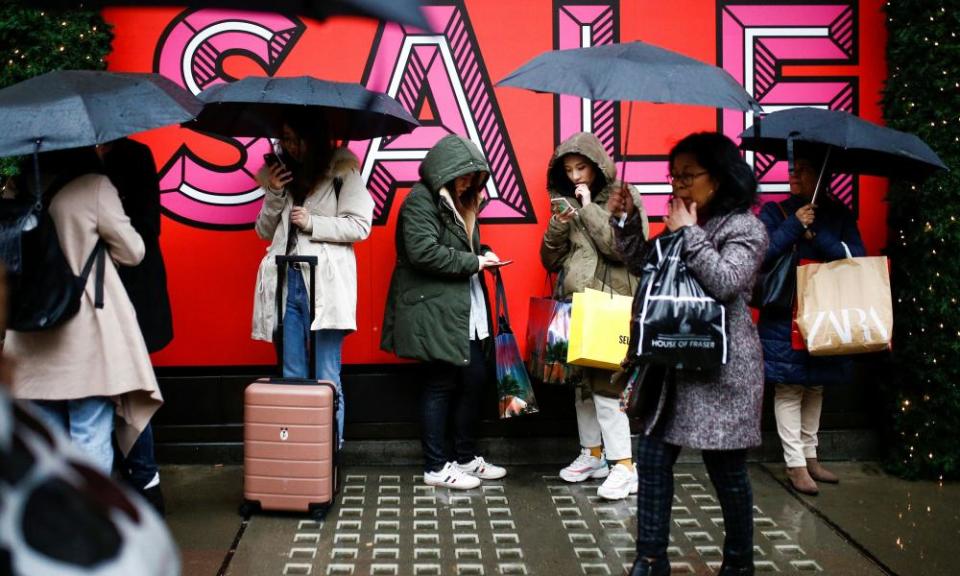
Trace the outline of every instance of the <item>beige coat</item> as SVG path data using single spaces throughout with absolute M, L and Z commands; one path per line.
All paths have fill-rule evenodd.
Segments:
M 318 256 L 315 303 L 316 311 L 310 330 L 329 329 L 356 330 L 357 279 L 356 260 L 352 244 L 367 238 L 371 229 L 374 203 L 359 174 L 357 158 L 346 148 L 335 150 L 328 174 L 303 203 L 312 216 L 312 234 L 299 233 L 297 238 L 296 255 Z M 259 267 L 256 285 L 252 329 L 252 338 L 271 342 L 275 322 L 277 269 L 274 256 L 285 253 L 290 212 L 293 205 L 292 197 L 284 191 L 279 194 L 264 189 L 264 202 L 254 228 L 260 237 L 271 242 Z M 343 180 L 338 201 L 332 181 L 336 176 Z M 308 268 L 303 266 L 304 284 L 309 289 Z
M 25 333 L 8 331 L 5 351 L 17 359 L 12 385 L 16 397 L 34 400 L 63 400 L 106 395 L 114 399 L 120 419 L 116 432 L 121 450 L 126 453 L 163 402 L 133 307 L 121 282 L 115 266 L 109 264 L 105 269 L 103 309 L 94 308 L 95 272 L 90 273 L 78 314 L 59 327 L 50 330 Z M 107 177 L 89 173 L 71 181 L 54 196 L 49 210 L 56 227 L 64 254 L 74 273 L 79 275 L 84 263 L 100 237 L 106 242 L 112 260 L 127 267 L 138 264 L 144 256 L 144 243 L 124 213 L 118 193 Z

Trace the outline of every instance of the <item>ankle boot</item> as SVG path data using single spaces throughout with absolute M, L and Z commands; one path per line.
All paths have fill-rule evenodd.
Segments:
M 628 576 L 670 576 L 671 572 L 670 564 L 667 558 L 661 558 L 653 560 L 638 556 L 635 561 Z
M 839 483 L 839 478 L 832 472 L 823 467 L 816 458 L 806 458 L 807 469 L 811 477 L 816 481 L 834 484 Z
M 817 495 L 819 490 L 815 482 L 808 471 L 807 467 L 788 467 L 786 470 L 789 481 L 793 488 L 798 492 L 809 495 Z

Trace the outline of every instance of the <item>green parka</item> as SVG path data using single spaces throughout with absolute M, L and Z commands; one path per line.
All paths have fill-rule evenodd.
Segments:
M 392 276 L 383 320 L 381 348 L 402 357 L 428 361 L 442 361 L 461 366 L 468 365 L 470 360 L 470 278 L 480 270 L 478 255 L 488 250 L 480 245 L 479 225 L 474 225 L 472 242 L 468 240 L 465 228 L 444 185 L 460 176 L 475 172 L 489 172 L 490 168 L 479 150 L 471 141 L 451 134 L 443 138 L 428 152 L 419 169 L 420 181 L 414 186 L 401 207 L 396 230 L 397 261 Z M 493 335 L 488 307 L 487 320 Z
M 621 185 L 616 179 L 616 166 L 596 136 L 590 133 L 581 132 L 573 135 L 558 146 L 548 166 L 547 187 L 551 198 L 565 197 L 578 211 L 574 218 L 566 224 L 551 216 L 541 244 L 540 253 L 542 263 L 548 271 L 563 271 L 563 285 L 560 289 L 561 296 L 566 298 L 587 288 L 611 289 L 618 294 L 631 296 L 639 281 L 630 275 L 615 248 L 614 236 L 606 203 L 612 191 Z M 601 172 L 606 184 L 600 191 L 595 193 L 591 203 L 583 208 L 573 192 L 573 185 L 565 173 L 562 158 L 569 154 L 579 154 L 589 159 Z M 638 191 L 631 185 L 630 190 L 640 213 L 645 239 L 649 231 L 647 217 Z

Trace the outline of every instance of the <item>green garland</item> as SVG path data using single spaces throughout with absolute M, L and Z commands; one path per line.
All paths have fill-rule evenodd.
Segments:
M 29 2 L 20 2 L 9 0 L 0 0 L 0 89 L 37 75 L 59 69 L 106 69 L 106 57 L 110 52 L 113 33 L 98 11 L 88 10 L 42 10 L 29 7 Z M 0 162 L 0 175 L 10 175 L 16 173 L 16 160 L 3 158 Z
M 887 47 L 888 79 L 883 101 L 886 121 L 890 127 L 916 134 L 930 145 L 951 169 L 917 186 L 894 182 L 889 193 L 890 225 L 889 254 L 892 260 L 895 319 L 894 357 L 897 373 L 886 393 L 891 421 L 889 469 L 908 478 L 960 479 L 960 291 L 960 83 L 960 0 L 894 0 L 886 4 L 888 43 Z

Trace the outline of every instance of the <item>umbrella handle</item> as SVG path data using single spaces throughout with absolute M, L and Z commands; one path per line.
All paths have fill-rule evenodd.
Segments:
M 815 208 L 818 195 L 820 191 L 822 182 L 823 182 L 826 172 L 829 160 L 833 147 L 832 145 L 828 145 L 822 166 L 821 167 L 814 193 L 811 200 L 811 203 Z
M 621 157 L 621 174 L 620 181 L 621 185 L 626 184 L 625 177 L 626 159 L 628 156 L 628 151 L 631 128 L 633 101 L 631 100 L 628 104 L 628 108 L 627 131 L 624 144 L 624 148 Z
M 39 170 L 39 151 L 41 144 L 41 139 L 37 139 L 35 142 L 35 146 L 33 154 L 33 166 L 35 182 L 35 209 L 38 213 L 42 207 L 42 199 L 41 182 Z

